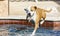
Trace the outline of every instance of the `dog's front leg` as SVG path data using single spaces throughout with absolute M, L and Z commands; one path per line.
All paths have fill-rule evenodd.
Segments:
M 34 36 L 37 29 L 38 29 L 38 25 L 36 25 L 34 31 L 33 31 L 31 36 Z
M 37 29 L 38 29 L 39 25 L 39 19 L 37 18 L 36 17 L 35 26 L 34 30 L 31 36 L 34 36 Z

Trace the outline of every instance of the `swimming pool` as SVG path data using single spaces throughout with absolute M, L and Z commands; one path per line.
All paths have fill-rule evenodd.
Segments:
M 12 25 L 8 24 L 10 25 L 4 25 L 1 27 L 0 25 L 0 30 L 3 29 L 4 29 L 8 30 L 9 34 L 7 35 L 12 36 L 30 36 L 32 33 L 34 29 L 32 28 L 34 27 L 30 27 L 22 25 L 18 25 L 14 24 L 16 25 Z M 36 32 L 35 36 L 60 36 L 60 31 L 55 31 L 51 29 L 47 29 L 40 27 L 42 28 L 38 28 L 38 30 Z M 21 28 L 19 30 L 15 29 L 17 28 Z M 22 29 L 22 27 L 23 27 L 23 28 Z
M 60 31 L 55 31 L 43 29 L 38 29 L 35 35 L 36 36 L 60 36 Z M 25 30 L 15 32 L 17 33 L 21 36 L 30 36 L 33 30 L 33 29 L 29 30 Z M 14 34 L 14 33 L 13 32 L 13 34 Z

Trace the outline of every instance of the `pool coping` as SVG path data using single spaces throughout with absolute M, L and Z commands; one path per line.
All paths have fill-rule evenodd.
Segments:
M 18 19 L 16 20 L 22 19 L 26 19 L 26 16 L 22 15 L 24 16 L 12 16 L 4 17 L 0 17 L 0 20 L 5 19 Z M 46 17 L 45 21 L 46 20 L 51 21 L 60 21 L 60 17 Z

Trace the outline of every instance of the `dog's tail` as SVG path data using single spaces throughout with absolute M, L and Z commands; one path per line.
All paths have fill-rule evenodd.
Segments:
M 49 10 L 42 10 L 45 12 L 51 12 L 53 10 L 51 9 Z
M 51 9 L 48 11 L 46 12 L 51 12 L 53 10 Z

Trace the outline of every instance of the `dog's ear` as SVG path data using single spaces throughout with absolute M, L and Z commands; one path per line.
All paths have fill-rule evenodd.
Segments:
M 34 5 L 35 11 L 37 9 L 36 5 L 35 7 Z

